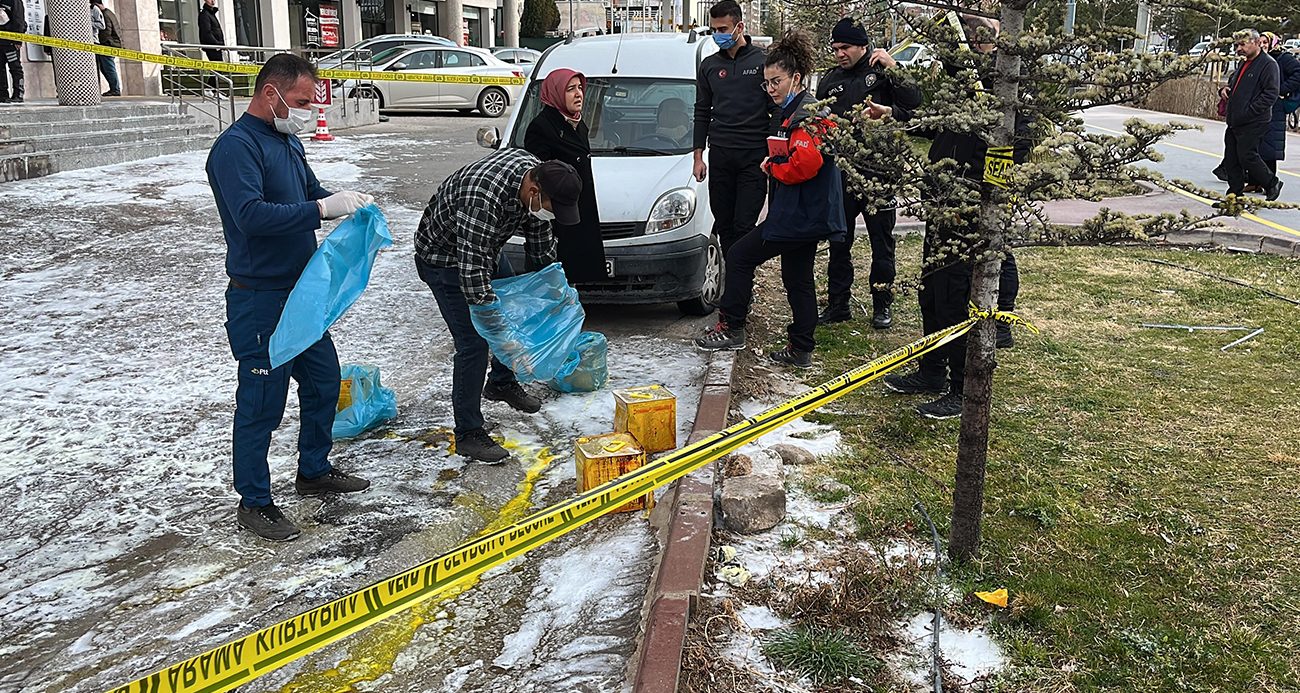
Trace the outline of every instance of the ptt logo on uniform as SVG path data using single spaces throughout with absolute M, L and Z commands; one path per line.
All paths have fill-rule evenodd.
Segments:
M 726 78 L 727 74 L 727 73 L 726 69 L 720 69 L 718 73 L 718 78 L 722 79 Z
M 255 375 L 265 376 L 269 376 L 271 370 L 263 368 L 251 368 L 251 373 Z

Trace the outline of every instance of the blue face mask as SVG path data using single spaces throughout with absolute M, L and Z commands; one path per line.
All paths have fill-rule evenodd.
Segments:
M 740 32 L 732 33 L 719 33 L 715 32 L 711 36 L 721 50 L 728 50 L 736 45 L 738 40 L 736 35 Z M 740 29 L 738 24 L 737 29 Z
M 782 103 L 782 108 L 788 107 L 788 106 L 793 100 L 797 96 L 797 92 L 792 91 L 791 93 L 787 95 Z

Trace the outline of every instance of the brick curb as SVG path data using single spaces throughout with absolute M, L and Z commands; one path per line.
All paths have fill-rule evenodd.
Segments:
M 698 602 L 711 540 L 715 470 L 712 464 L 685 476 L 673 485 L 661 502 L 668 504 L 672 511 L 655 581 L 646 598 L 649 607 L 644 618 L 645 627 L 633 681 L 633 693 L 676 693 L 689 617 Z M 688 444 L 696 441 L 726 427 L 731 395 L 731 382 L 735 354 L 729 352 L 715 352 L 711 355 L 703 389 Z

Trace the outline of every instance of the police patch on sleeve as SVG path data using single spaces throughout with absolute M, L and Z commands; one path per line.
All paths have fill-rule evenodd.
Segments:
M 865 88 L 870 89 L 875 86 L 877 82 L 879 77 L 876 73 L 872 72 L 867 74 L 864 79 L 864 84 Z

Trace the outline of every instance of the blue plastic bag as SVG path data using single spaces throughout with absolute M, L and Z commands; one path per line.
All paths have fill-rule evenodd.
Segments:
M 561 392 L 594 392 L 604 387 L 608 380 L 607 357 L 607 341 L 603 334 L 592 332 L 582 332 L 578 344 L 549 384 L 551 388 Z
M 321 339 L 324 334 L 352 305 L 361 295 L 367 286 L 378 250 L 393 243 L 385 217 L 374 204 L 360 209 L 336 227 L 314 252 L 288 298 L 276 328 L 269 341 L 269 352 L 272 369 L 288 362 Z
M 556 376 L 578 342 L 585 315 L 576 290 L 569 285 L 559 263 L 554 263 L 539 271 L 493 281 L 492 285 L 498 300 L 486 305 L 470 305 L 472 320 L 476 329 L 488 343 L 494 356 L 513 371 L 520 382 L 546 381 Z
M 397 416 L 396 396 L 393 390 L 381 386 L 379 367 L 366 365 L 342 365 L 341 370 L 341 382 L 340 405 L 332 426 L 332 434 L 334 438 L 352 437 L 377 426 L 383 421 Z

